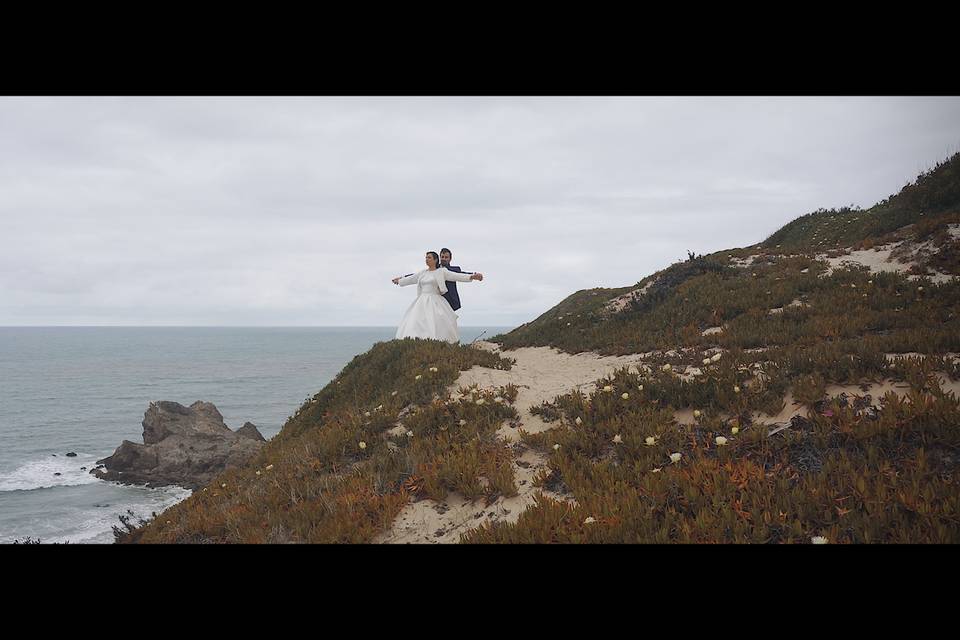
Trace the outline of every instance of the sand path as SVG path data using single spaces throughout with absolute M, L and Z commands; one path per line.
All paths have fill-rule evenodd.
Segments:
M 462 533 L 491 521 L 515 522 L 521 512 L 533 504 L 534 493 L 542 490 L 533 486 L 533 477 L 541 470 L 546 468 L 546 460 L 540 453 L 526 448 L 520 441 L 519 429 L 534 433 L 556 427 L 558 423 L 547 423 L 529 412 L 530 408 L 577 389 L 589 394 L 594 388 L 594 382 L 619 368 L 642 366 L 644 354 L 621 356 L 599 356 L 593 353 L 567 354 L 548 347 L 527 347 L 505 352 L 501 355 L 517 360 L 510 371 L 503 371 L 476 366 L 462 373 L 449 389 L 452 393 L 461 387 L 477 385 L 482 388 L 498 387 L 512 383 L 520 387 L 514 405 L 519 413 L 519 428 L 503 425 L 497 432 L 498 437 L 512 446 L 516 453 L 513 466 L 518 495 L 509 498 L 501 497 L 487 507 L 482 499 L 471 502 L 453 492 L 442 502 L 426 499 L 407 504 L 395 520 L 391 528 L 374 539 L 374 543 L 457 543 Z M 499 345 L 487 342 L 477 342 L 476 347 L 499 353 Z M 555 498 L 564 498 L 547 491 L 542 492 Z

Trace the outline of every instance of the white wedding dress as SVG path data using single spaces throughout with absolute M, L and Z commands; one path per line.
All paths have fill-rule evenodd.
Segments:
M 453 272 L 443 268 L 439 268 L 432 271 L 426 269 L 406 277 L 400 278 L 398 284 L 402 286 L 418 284 L 418 296 L 407 310 L 396 332 L 396 338 L 421 338 L 443 340 L 453 343 L 459 342 L 459 332 L 457 324 L 457 316 L 446 299 L 441 296 L 447 291 L 445 281 L 471 282 L 471 275 Z

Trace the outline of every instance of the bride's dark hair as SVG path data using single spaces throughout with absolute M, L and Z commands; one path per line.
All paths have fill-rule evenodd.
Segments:
M 432 251 L 429 251 L 425 253 L 428 255 L 432 255 L 434 259 L 435 263 L 435 267 L 439 268 L 440 266 L 439 256 L 436 252 Z

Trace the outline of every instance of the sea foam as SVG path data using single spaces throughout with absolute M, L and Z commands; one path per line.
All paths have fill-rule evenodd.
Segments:
M 78 452 L 77 457 L 67 457 L 62 454 L 50 455 L 37 459 L 29 460 L 13 470 L 0 470 L 0 491 L 30 490 L 61 486 L 76 486 L 101 482 L 88 472 L 96 465 L 96 460 L 105 457 Z M 86 471 L 80 468 L 86 466 Z M 59 472 L 60 476 L 53 475 Z

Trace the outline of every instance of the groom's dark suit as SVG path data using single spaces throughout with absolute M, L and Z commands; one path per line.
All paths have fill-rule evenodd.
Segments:
M 450 305 L 453 310 L 455 311 L 461 308 L 461 305 L 456 286 L 457 282 L 455 281 L 446 281 L 447 292 L 441 297 L 444 297 Z M 475 272 L 463 272 L 459 266 L 449 265 L 445 267 L 445 268 L 453 272 L 464 273 L 472 275 Z M 414 274 L 407 274 L 402 277 L 407 277 Z
M 458 282 L 454 281 L 450 281 L 446 283 L 447 291 L 443 296 L 448 302 L 454 311 L 460 309 L 461 305 L 456 286 Z M 449 265 L 446 268 L 452 272 L 472 274 L 474 272 L 463 272 L 459 266 Z

